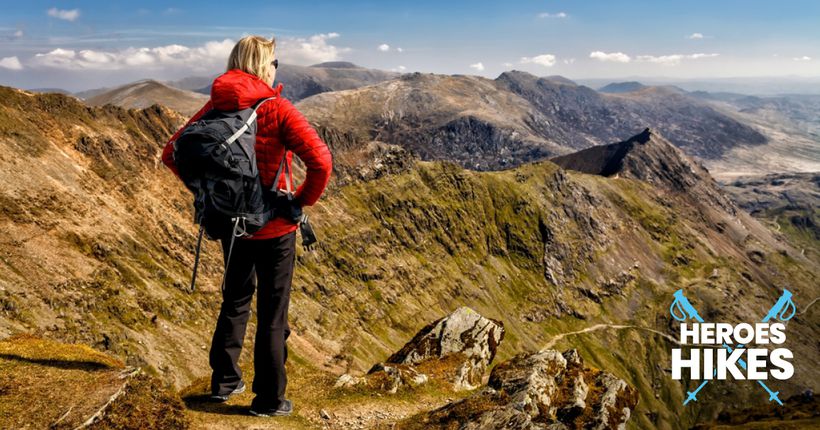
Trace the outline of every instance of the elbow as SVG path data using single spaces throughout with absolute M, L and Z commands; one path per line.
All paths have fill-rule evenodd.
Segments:
M 316 151 L 318 156 L 314 158 L 314 162 L 312 166 L 309 165 L 309 170 L 313 170 L 316 175 L 323 178 L 329 178 L 331 174 L 333 167 L 333 158 L 331 153 L 328 148 L 324 146 L 321 151 Z
M 322 164 L 324 165 L 322 169 L 325 176 L 330 177 L 331 174 L 333 169 L 333 159 L 332 155 L 330 151 L 328 151 L 326 157 L 326 162 Z

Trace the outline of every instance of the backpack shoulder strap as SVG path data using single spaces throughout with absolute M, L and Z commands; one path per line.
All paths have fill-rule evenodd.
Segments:
M 265 98 L 258 100 L 253 106 L 253 110 L 251 114 L 245 124 L 249 126 L 252 122 L 256 120 L 257 116 L 257 111 L 261 106 L 264 102 L 275 99 L 277 97 L 275 96 L 271 97 Z
M 257 111 L 261 105 L 265 102 L 269 100 L 275 99 L 277 97 L 270 97 L 261 99 L 254 104 L 252 108 L 253 109 L 247 120 L 244 123 L 242 127 L 237 130 L 234 134 L 227 139 L 225 143 L 228 145 L 232 144 L 232 143 L 248 130 L 257 118 Z

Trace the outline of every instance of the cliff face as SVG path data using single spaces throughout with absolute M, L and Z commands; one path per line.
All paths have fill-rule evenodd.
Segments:
M 414 161 L 401 156 L 375 172 L 335 185 L 310 213 L 322 243 L 314 253 L 299 249 L 291 309 L 293 358 L 305 372 L 362 373 L 397 350 L 427 323 L 463 305 L 504 323 L 505 339 L 495 358 L 500 362 L 524 351 L 576 348 L 589 365 L 612 372 L 636 389 L 641 399 L 631 418 L 639 426 L 672 428 L 714 418 L 726 405 L 718 396 L 733 396 L 739 403 L 754 404 L 760 397 L 752 384 L 725 384 L 704 394 L 702 403 L 680 412 L 685 385 L 672 380 L 664 368 L 676 329 L 667 315 L 672 291 L 685 287 L 711 321 L 748 321 L 750 310 L 767 309 L 784 286 L 794 292 L 801 310 L 805 299 L 818 296 L 818 267 L 750 217 L 698 196 L 699 187 L 711 187 L 693 162 L 664 150 L 643 152 L 635 141 L 617 178 L 573 172 L 547 161 L 498 172 L 474 172 L 448 162 Z M 8 239 L 0 245 L 0 335 L 30 331 L 50 338 L 87 344 L 145 368 L 182 388 L 208 372 L 207 349 L 219 302 L 221 254 L 213 242 L 205 244 L 201 289 L 195 295 L 185 291 L 192 267 L 195 233 L 187 190 L 158 162 L 161 146 L 183 119 L 164 109 L 89 108 L 66 96 L 30 94 L 2 87 L 0 111 L 0 179 L 6 185 L 1 192 L 0 233 Z M 789 324 L 789 345 L 802 360 L 795 362 L 797 378 L 777 386 L 784 395 L 817 388 L 818 370 L 812 343 L 819 329 L 810 309 Z M 355 162 L 365 164 L 369 153 L 386 158 L 390 148 L 377 146 L 366 155 L 337 146 L 333 156 L 353 179 Z M 659 161 L 684 175 L 675 182 L 657 172 L 638 178 L 639 169 L 651 169 Z

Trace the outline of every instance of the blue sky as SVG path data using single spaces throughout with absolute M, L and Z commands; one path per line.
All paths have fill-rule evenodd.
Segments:
M 363 66 L 390 70 L 472 74 L 493 77 L 506 70 L 517 69 L 540 75 L 560 74 L 574 79 L 636 77 L 705 78 L 753 76 L 820 76 L 820 1 L 799 1 L 612 1 L 584 0 L 562 1 L 418 1 L 409 2 L 341 1 L 240 2 L 192 1 L 49 1 L 8 2 L 0 19 L 0 84 L 22 87 L 56 87 L 77 90 L 132 81 L 141 78 L 173 79 L 219 72 L 233 43 L 245 34 L 276 35 L 280 62 L 306 65 L 329 60 L 348 60 Z

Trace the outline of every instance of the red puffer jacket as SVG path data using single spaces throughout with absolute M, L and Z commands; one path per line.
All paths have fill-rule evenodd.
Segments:
M 259 78 L 238 69 L 233 69 L 216 78 L 212 85 L 211 98 L 183 127 L 174 134 L 164 148 L 162 156 L 163 163 L 179 176 L 173 158 L 173 143 L 185 127 L 213 108 L 226 111 L 235 111 L 250 107 L 259 99 L 275 96 L 276 98 L 266 102 L 258 109 L 257 130 L 255 150 L 262 184 L 268 189 L 272 186 L 279 164 L 286 150 L 290 151 L 287 162 L 290 167 L 293 152 L 303 161 L 306 167 L 306 180 L 295 190 L 295 197 L 302 206 L 312 206 L 320 197 L 328 183 L 332 168 L 332 157 L 328 148 L 305 118 L 287 99 L 280 97 L 282 85 L 272 88 Z M 275 218 L 248 239 L 268 239 L 278 237 L 296 230 L 297 224 L 283 218 Z M 285 179 L 283 174 L 279 179 L 278 188 L 285 188 Z

